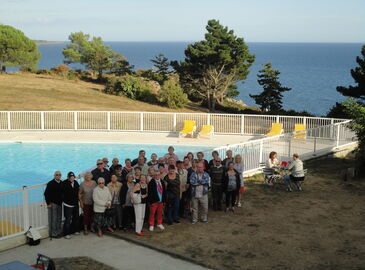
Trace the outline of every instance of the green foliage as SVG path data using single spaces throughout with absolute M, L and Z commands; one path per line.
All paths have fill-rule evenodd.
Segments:
M 146 70 L 140 70 L 136 72 L 137 74 L 135 75 L 140 75 L 140 76 L 149 80 L 150 80 L 154 81 L 159 82 L 160 86 L 162 81 L 163 83 L 164 79 L 163 75 L 160 74 L 150 69 Z
M 257 95 L 250 95 L 250 97 L 254 99 L 257 104 L 261 107 L 262 111 L 276 112 L 282 110 L 282 96 L 283 98 L 282 92 L 291 90 L 291 88 L 283 87 L 279 81 L 279 77 L 280 73 L 278 70 L 273 69 L 271 63 L 263 64 L 263 69 L 259 71 L 258 78 L 258 82 L 263 88 L 263 92 Z
M 226 96 L 228 98 L 233 98 L 237 97 L 240 93 L 237 89 L 238 89 L 237 85 L 233 84 L 231 85 L 230 85 L 227 91 Z
M 356 62 L 357 62 L 359 66 L 354 69 L 351 69 L 351 75 L 357 84 L 356 86 L 350 86 L 346 87 L 340 86 L 337 87 L 337 91 L 344 95 L 345 96 L 356 98 L 360 100 L 365 100 L 365 45 L 364 45 L 361 50 L 362 58 L 358 57 L 356 58 Z
M 233 31 L 223 26 L 216 20 L 209 20 L 206 29 L 205 39 L 196 43 L 189 45 L 185 51 L 185 60 L 180 62 L 174 61 L 172 65 L 179 75 L 181 84 L 183 88 L 190 98 L 198 98 L 206 103 L 210 111 L 214 111 L 216 102 L 223 102 L 223 100 L 232 85 L 238 81 L 246 79 L 249 72 L 249 68 L 254 61 L 255 57 L 249 53 L 249 50 L 243 39 L 236 37 Z
M 164 83 L 160 91 L 160 93 L 159 98 L 162 103 L 167 105 L 170 109 L 171 108 L 175 109 L 184 107 L 188 102 L 188 100 L 187 96 L 183 91 L 177 79 L 173 77 L 171 77 Z
M 359 163 L 359 168 L 363 170 L 364 172 L 365 164 L 365 108 L 364 104 L 360 103 L 355 100 L 350 98 L 350 99 L 346 100 L 343 104 L 347 113 L 352 116 L 353 120 L 351 123 L 351 129 L 355 131 L 356 134 L 359 142 L 358 146 L 358 150 L 357 154 Z
M 25 36 L 24 33 L 10 26 L 0 24 L 0 73 L 6 71 L 6 66 L 20 66 L 21 69 L 24 65 L 26 69 L 34 70 L 41 56 L 36 43 Z
M 111 73 L 116 75 L 120 76 L 128 74 L 132 74 L 134 67 L 135 66 L 131 65 L 130 64 L 126 59 L 124 55 L 120 54 L 116 54 L 112 62 L 110 70 Z
M 86 65 L 86 67 L 98 73 L 98 78 L 101 79 L 103 72 L 112 68 L 113 62 L 113 58 L 117 58 L 117 54 L 109 48 L 111 47 L 105 45 L 101 37 L 93 37 L 90 41 L 90 35 L 86 34 L 82 32 L 78 32 L 74 33 L 71 33 L 69 37 L 70 42 L 67 46 L 62 52 L 66 60 L 64 61 L 66 64 L 75 63 L 80 63 Z
M 159 85 L 163 85 L 164 82 L 168 80 L 168 75 L 171 73 L 170 68 L 170 62 L 167 57 L 166 58 L 163 54 L 159 54 L 157 57 L 156 55 L 154 59 L 151 59 L 151 62 L 154 63 L 154 66 L 156 70 L 156 73 L 160 76 L 156 77 L 155 76 L 155 80 L 161 84 Z
M 341 103 L 336 102 L 336 103 L 328 112 L 326 116 L 326 117 L 333 118 L 337 118 L 348 119 L 352 117 L 346 112 L 346 110 L 345 106 Z

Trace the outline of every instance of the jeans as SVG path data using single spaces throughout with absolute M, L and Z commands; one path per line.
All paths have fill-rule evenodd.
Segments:
M 212 189 L 213 205 L 213 209 L 216 210 L 221 210 L 222 208 L 222 201 L 223 193 L 222 186 L 220 185 L 212 185 Z
M 193 222 L 197 222 L 200 214 L 201 221 L 207 221 L 208 207 L 208 194 L 204 194 L 201 198 L 192 197 L 192 220 Z
M 134 223 L 135 217 L 134 210 L 133 206 L 125 206 L 123 207 L 122 222 L 122 227 L 126 229 L 128 227 L 132 224 L 130 223 Z
M 161 202 L 158 202 L 151 204 L 149 208 L 150 208 L 149 217 L 149 226 L 154 226 L 155 220 L 155 215 L 157 215 L 157 225 L 161 225 L 163 221 L 163 216 L 162 218 L 163 210 L 163 203 Z
M 287 186 L 290 187 L 291 187 L 291 179 L 290 175 L 285 175 L 284 177 L 284 181 Z
M 68 207 L 64 205 L 63 207 L 64 213 L 64 219 L 65 217 L 63 232 L 64 230 L 64 236 L 66 236 L 72 234 L 76 232 L 79 232 L 79 206 L 77 205 L 73 207 Z
M 167 211 L 168 221 L 170 223 L 172 223 L 172 221 L 178 221 L 179 219 L 179 212 L 180 198 L 177 197 L 169 200 L 171 201 L 169 202 Z
M 48 217 L 49 231 L 50 237 L 56 237 L 60 235 L 61 235 L 62 229 L 61 231 L 62 217 L 62 207 L 63 206 L 52 203 L 51 204 L 51 208 L 48 208 Z
M 232 190 L 234 191 L 227 191 L 226 194 L 226 205 L 227 209 L 229 207 L 234 207 L 236 202 L 237 190 Z

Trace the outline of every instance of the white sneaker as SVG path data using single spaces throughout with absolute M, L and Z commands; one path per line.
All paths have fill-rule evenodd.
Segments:
M 237 205 L 237 207 L 242 207 L 241 203 L 239 202 Z
M 164 230 L 166 228 L 161 224 L 157 225 L 157 226 L 160 230 Z
M 75 232 L 74 235 L 80 235 L 80 232 Z
M 150 226 L 149 229 L 149 231 L 154 231 L 154 226 Z
M 70 239 L 72 237 L 70 235 L 66 235 L 65 238 L 66 239 Z

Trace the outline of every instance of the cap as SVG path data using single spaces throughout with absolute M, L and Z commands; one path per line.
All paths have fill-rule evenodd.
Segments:
M 69 172 L 67 175 L 68 178 L 72 176 L 75 177 L 75 174 L 73 172 Z

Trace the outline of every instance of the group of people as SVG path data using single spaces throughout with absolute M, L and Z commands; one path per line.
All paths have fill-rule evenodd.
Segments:
M 66 180 L 61 181 L 61 171 L 54 172 L 54 179 L 48 182 L 44 194 L 48 210 L 50 237 L 59 238 L 63 236 L 68 239 L 74 234 L 79 234 L 82 229 L 86 235 L 91 231 L 102 237 L 105 230 L 112 232 L 117 229 L 126 230 L 134 227 L 136 235 L 143 236 L 143 227 L 147 222 L 150 231 L 154 231 L 155 225 L 160 230 L 164 230 L 164 216 L 169 226 L 180 222 L 180 218 L 187 218 L 191 215 L 191 224 L 199 222 L 208 223 L 209 189 L 211 193 L 211 203 L 214 211 L 234 212 L 236 207 L 241 207 L 241 200 L 244 189 L 243 169 L 242 156 L 233 154 L 231 150 L 226 151 L 226 157 L 222 160 L 217 151 L 212 151 L 212 158 L 208 163 L 202 152 L 198 152 L 195 158 L 193 153 L 189 152 L 181 161 L 174 152 L 174 147 L 170 146 L 166 155 L 159 157 L 153 153 L 147 161 L 145 150 L 140 150 L 137 158 L 133 160 L 126 158 L 123 167 L 117 158 L 113 158 L 110 167 L 108 158 L 98 159 L 95 166 L 81 173 L 77 176 L 72 172 L 68 172 Z M 84 178 L 80 185 L 76 178 Z M 62 209 L 64 216 L 64 223 L 62 228 Z

